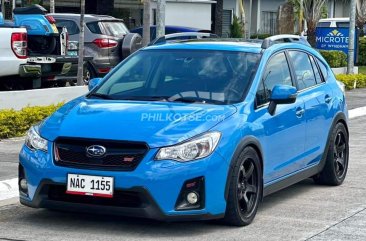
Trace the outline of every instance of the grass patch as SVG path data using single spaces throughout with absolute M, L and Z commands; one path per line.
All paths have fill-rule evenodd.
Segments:
M 358 66 L 359 70 L 359 74 L 366 74 L 366 66 Z

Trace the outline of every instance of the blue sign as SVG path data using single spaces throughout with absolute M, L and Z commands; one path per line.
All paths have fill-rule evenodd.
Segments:
M 337 50 L 342 51 L 348 55 L 349 30 L 349 28 L 345 27 L 336 27 L 338 28 L 330 27 L 317 27 L 316 30 L 316 48 L 322 50 Z M 357 31 L 355 31 L 355 53 L 357 53 L 357 48 L 358 44 L 357 37 Z M 355 54 L 356 58 L 357 54 Z

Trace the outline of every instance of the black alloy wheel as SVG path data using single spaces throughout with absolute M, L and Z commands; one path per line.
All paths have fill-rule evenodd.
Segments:
M 234 161 L 231 171 L 229 181 L 229 190 L 227 199 L 226 214 L 225 212 L 224 222 L 231 225 L 238 226 L 245 226 L 251 223 L 256 215 L 260 200 L 261 200 L 263 190 L 262 169 L 260 158 L 256 150 L 252 147 L 246 147 Z

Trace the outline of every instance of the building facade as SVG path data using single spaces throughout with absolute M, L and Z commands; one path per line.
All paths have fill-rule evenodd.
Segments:
M 182 26 L 193 27 L 210 30 L 212 27 L 213 13 L 213 5 L 217 2 L 209 0 L 166 0 L 166 25 L 178 25 Z M 86 13 L 103 14 L 112 15 L 124 19 L 129 28 L 137 27 L 142 25 L 143 13 L 143 5 L 141 0 L 86 0 Z M 55 0 L 56 12 L 71 12 L 78 13 L 80 8 L 80 2 L 73 0 Z M 152 5 L 152 17 L 151 22 L 155 24 L 156 14 L 156 1 L 152 0 L 151 7 Z M 49 0 L 44 0 L 45 6 L 49 5 Z
M 204 0 L 167 0 L 166 13 L 166 24 L 195 27 L 214 31 L 216 22 L 222 25 L 219 29 L 223 36 L 230 37 L 230 27 L 232 23 L 234 15 L 240 16 L 240 0 L 222 0 L 223 13 L 219 15 L 215 15 L 216 9 L 216 1 Z M 288 0 L 244 0 L 243 3 L 245 11 L 245 28 L 246 36 L 250 36 L 256 34 L 277 34 L 277 24 L 278 10 L 280 5 L 284 4 Z M 116 16 L 124 19 L 127 25 L 131 28 L 142 26 L 143 6 L 141 0 L 86 0 L 87 13 L 107 14 Z M 350 0 L 327 0 L 327 7 L 328 17 L 348 17 L 350 10 Z M 56 11 L 61 12 L 79 12 L 80 6 L 79 1 L 71 0 L 56 0 Z M 152 23 L 155 23 L 156 9 L 156 2 L 152 0 Z M 214 18 L 220 16 L 220 21 Z M 48 0 L 43 1 L 47 6 Z

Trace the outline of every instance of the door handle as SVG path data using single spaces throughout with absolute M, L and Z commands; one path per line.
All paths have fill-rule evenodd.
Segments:
M 296 115 L 299 119 L 300 118 L 304 115 L 305 111 L 303 108 L 299 107 L 296 109 Z
M 332 99 L 333 98 L 328 95 L 326 95 L 325 98 L 325 103 L 329 104 L 331 101 Z

